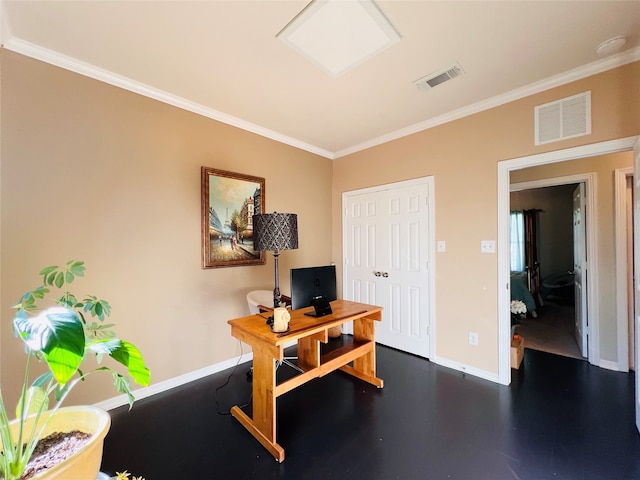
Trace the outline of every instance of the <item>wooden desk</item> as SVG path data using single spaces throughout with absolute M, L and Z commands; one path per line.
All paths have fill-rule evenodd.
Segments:
M 228 321 L 233 336 L 250 345 L 253 350 L 253 413 L 251 418 L 237 406 L 232 407 L 231 414 L 281 463 L 284 459 L 284 450 L 276 441 L 276 398 L 315 378 L 321 377 L 338 369 L 376 386 L 382 389 L 384 381 L 376 377 L 374 322 L 382 319 L 382 307 L 341 300 L 331 302 L 333 314 L 318 318 L 303 315 L 314 309 L 308 308 L 292 311 L 289 329 L 286 333 L 274 333 L 259 314 Z M 304 372 L 279 384 L 276 383 L 276 360 L 282 361 L 284 357 L 284 345 L 293 340 L 298 340 L 298 365 Z M 321 356 L 319 342 L 328 343 L 328 329 L 353 321 L 353 342 Z

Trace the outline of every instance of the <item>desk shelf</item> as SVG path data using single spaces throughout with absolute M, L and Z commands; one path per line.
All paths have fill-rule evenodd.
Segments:
M 317 365 L 313 366 L 305 365 L 300 367 L 304 372 L 282 382 L 275 387 L 274 393 L 276 397 L 288 392 L 305 383 L 314 378 L 320 378 L 336 370 L 340 369 L 363 380 L 373 384 L 382 389 L 382 380 L 374 376 L 365 375 L 347 364 L 355 361 L 371 351 L 375 348 L 375 342 L 371 341 L 353 341 L 355 342 L 341 346 L 321 356 Z

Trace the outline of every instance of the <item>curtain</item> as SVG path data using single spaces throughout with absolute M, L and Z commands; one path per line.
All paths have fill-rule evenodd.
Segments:
M 537 264 L 537 230 L 536 226 L 537 222 L 537 210 L 525 210 L 523 212 L 525 244 L 525 266 L 531 269 Z
M 525 257 L 525 241 L 524 220 L 524 216 L 523 212 L 519 211 L 517 212 L 511 212 L 510 221 L 510 267 L 511 271 L 520 272 L 524 271 L 526 266 Z
M 539 276 L 539 267 L 537 251 L 537 215 L 539 210 L 532 209 L 523 211 L 524 229 L 524 234 L 525 240 L 524 244 L 525 266 L 528 273 L 528 286 L 530 291 L 536 300 L 538 297 L 540 281 Z

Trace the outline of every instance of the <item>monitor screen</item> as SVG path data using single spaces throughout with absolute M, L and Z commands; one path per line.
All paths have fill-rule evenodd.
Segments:
M 335 265 L 300 268 L 295 268 L 290 270 L 290 282 L 292 309 L 294 310 L 311 306 L 314 298 L 323 297 L 329 302 L 337 299 L 336 274 Z

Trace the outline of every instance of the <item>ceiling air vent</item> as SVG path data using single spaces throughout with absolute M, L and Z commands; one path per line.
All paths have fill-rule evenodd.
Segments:
M 422 90 L 427 90 L 435 87 L 445 82 L 461 76 L 465 73 L 461 66 L 457 63 L 446 69 L 426 76 L 414 82 L 417 87 Z
M 539 145 L 557 141 L 591 134 L 591 104 L 590 91 L 586 92 L 535 107 L 535 145 Z

